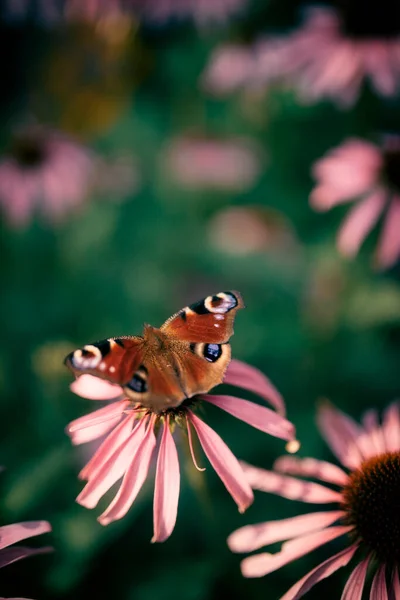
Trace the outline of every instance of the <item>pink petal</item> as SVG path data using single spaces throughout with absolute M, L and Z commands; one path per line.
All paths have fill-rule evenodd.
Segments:
M 242 561 L 241 566 L 242 573 L 244 577 L 260 577 L 275 571 L 285 565 L 327 543 L 349 532 L 353 528 L 350 526 L 336 526 L 304 536 L 296 538 L 283 544 L 280 552 L 273 554 L 264 553 L 246 558 Z
M 313 167 L 313 174 L 318 183 L 310 197 L 310 203 L 316 210 L 327 210 L 338 204 L 347 202 L 366 193 L 375 186 L 382 161 L 380 149 L 364 140 L 350 139 L 338 147 L 330 151 L 328 155 L 316 162 Z
M 180 485 L 180 474 L 178 456 L 176 446 L 170 431 L 169 420 L 165 420 L 161 442 L 158 457 L 156 473 L 153 512 L 154 510 L 154 534 L 151 542 L 161 542 L 166 540 L 171 534 L 176 523 L 178 504 Z
M 73 421 L 67 426 L 66 431 L 70 436 L 77 431 L 91 427 L 104 424 L 105 422 L 121 418 L 122 414 L 129 404 L 129 400 L 121 400 L 112 403 L 88 414 Z
M 79 445 L 99 438 L 103 436 L 113 429 L 120 423 L 121 418 L 120 416 L 111 420 L 83 429 L 75 431 L 70 434 L 71 441 L 73 445 Z
M 379 266 L 383 268 L 388 268 L 398 261 L 400 257 L 400 196 L 393 197 L 386 216 L 378 248 L 376 259 Z
M 316 483 L 301 480 L 262 469 L 254 467 L 243 462 L 241 462 L 247 480 L 253 489 L 276 494 L 283 497 L 293 500 L 299 500 L 310 503 L 323 503 L 342 502 L 342 494 Z
M 362 52 L 365 72 L 369 74 L 376 88 L 382 95 L 387 96 L 393 95 L 396 90 L 396 77 L 391 64 L 392 60 L 389 44 L 384 41 L 380 41 L 376 40 L 363 43 Z
M 385 439 L 386 445 L 386 451 L 396 451 L 400 449 L 400 405 L 398 402 L 394 402 L 385 410 L 383 418 L 383 423 L 382 428 Z
M 381 565 L 375 575 L 372 584 L 370 596 L 370 600 L 388 600 L 388 594 L 386 585 L 385 570 L 385 565 Z
M 363 592 L 367 570 L 370 559 L 369 556 L 357 565 L 351 574 L 347 582 L 342 595 L 341 600 L 361 600 Z
M 303 459 L 291 456 L 282 456 L 275 461 L 274 465 L 274 469 L 283 473 L 315 478 L 323 481 L 341 486 L 345 486 L 348 482 L 348 475 L 339 467 L 330 463 L 311 458 L 303 458 Z
M 227 542 L 229 547 L 232 552 L 251 552 L 269 544 L 298 537 L 310 532 L 323 529 L 334 523 L 345 514 L 343 511 L 331 511 L 306 514 L 286 519 L 268 522 L 255 525 L 249 525 L 241 528 L 233 532 L 228 538 Z
M 357 253 L 363 241 L 378 220 L 379 216 L 383 210 L 385 202 L 385 193 L 381 188 L 379 190 L 371 194 L 364 199 L 360 201 L 352 208 L 340 229 L 338 237 L 338 246 L 340 251 L 345 255 L 351 257 Z
M 359 467 L 363 458 L 357 446 L 357 440 L 363 431 L 355 421 L 331 405 L 330 403 L 326 402 L 318 409 L 317 419 L 318 425 L 325 439 L 333 452 L 342 464 L 350 469 L 354 469 Z
M 112 384 L 107 381 L 91 375 L 83 374 L 76 379 L 70 386 L 72 392 L 82 397 L 97 400 L 109 400 L 114 399 L 124 394 L 123 390 L 120 386 Z
M 146 419 L 143 419 L 133 430 L 129 436 L 122 443 L 96 471 L 90 478 L 88 482 L 77 498 L 77 502 L 87 508 L 94 508 L 97 504 L 102 496 L 121 478 L 128 469 L 131 464 L 137 450 L 145 436 Z
M 280 600 L 298 600 L 305 594 L 315 585 L 322 580 L 330 576 L 340 568 L 347 565 L 354 555 L 357 549 L 358 545 L 353 545 L 340 552 L 326 560 L 311 571 L 294 585 L 288 591 Z
M 29 522 L 24 522 L 0 527 L 0 550 L 12 544 L 18 543 L 19 541 L 51 531 L 51 525 L 46 521 L 33 521 Z
M 378 413 L 375 409 L 370 409 L 363 414 L 362 420 L 362 424 L 367 435 L 365 437 L 365 445 L 370 456 L 377 454 L 384 453 L 386 448 L 383 431 L 379 423 Z
M 99 470 L 116 450 L 121 447 L 132 431 L 134 424 L 134 415 L 132 414 L 126 416 L 114 429 L 107 437 L 98 448 L 90 460 L 79 474 L 79 478 L 84 480 L 93 478 Z
M 253 427 L 276 437 L 287 440 L 292 440 L 295 436 L 295 430 L 294 425 L 272 410 L 249 401 L 231 396 L 218 395 L 205 395 L 201 397 L 208 402 L 217 406 L 237 418 L 247 423 Z
M 260 396 L 269 402 L 281 415 L 285 416 L 286 412 L 284 401 L 282 397 L 267 377 L 259 370 L 243 362 L 236 359 L 232 359 L 225 374 L 224 383 L 246 389 Z
M 349 203 L 353 201 L 355 197 L 348 195 L 348 191 L 344 192 L 329 184 L 323 183 L 315 186 L 310 195 L 309 201 L 312 208 L 318 211 L 328 211 L 334 206 L 340 204 Z
M 391 600 L 400 600 L 400 585 L 398 568 L 394 567 L 393 572 L 392 584 L 391 589 L 391 593 L 392 595 Z
M 115 520 L 121 519 L 128 511 L 146 480 L 156 444 L 156 439 L 154 433 L 154 421 L 150 420 L 147 430 L 134 455 L 131 463 L 126 472 L 119 490 L 114 499 L 109 506 L 98 519 L 102 525 L 106 525 Z
M 36 555 L 50 552 L 54 549 L 50 547 L 35 548 L 31 548 L 19 546 L 9 547 L 0 551 L 0 568 L 25 558 Z
M 190 411 L 188 411 L 188 416 L 192 425 L 195 429 L 201 444 L 206 455 L 214 469 L 237 504 L 240 512 L 244 512 L 254 499 L 252 491 L 246 479 L 239 462 L 217 433 L 197 417 Z

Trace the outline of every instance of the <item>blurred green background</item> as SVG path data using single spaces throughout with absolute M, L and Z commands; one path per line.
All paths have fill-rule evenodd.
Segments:
M 37 213 L 27 227 L 16 230 L 4 219 L 1 226 L 1 343 L 0 352 L 1 411 L 0 462 L 5 468 L 0 480 L 0 524 L 32 519 L 49 519 L 54 533 L 32 541 L 32 545 L 53 544 L 56 553 L 15 564 L 1 571 L 1 594 L 39 599 L 200 600 L 221 598 L 279 598 L 289 586 L 329 554 L 336 542 L 260 580 L 244 580 L 239 571 L 240 556 L 230 554 L 225 542 L 229 533 L 241 525 L 296 515 L 308 506 L 256 492 L 255 504 L 242 516 L 210 466 L 204 474 L 184 473 L 176 529 L 167 543 L 151 545 L 153 480 L 149 480 L 127 517 L 105 528 L 95 521 L 101 509 L 89 511 L 74 502 L 82 486 L 76 475 L 93 450 L 90 444 L 73 448 L 63 430 L 68 422 L 96 407 L 68 391 L 71 378 L 61 361 L 74 347 L 109 336 L 140 333 L 144 321 L 156 325 L 187 304 L 224 289 L 238 289 L 248 306 L 238 314 L 232 344 L 234 356 L 257 366 L 269 376 L 286 399 L 289 420 L 295 422 L 302 445 L 300 455 L 332 459 L 315 426 L 317 399 L 327 398 L 357 418 L 365 407 L 382 408 L 399 393 L 400 325 L 399 267 L 382 274 L 370 268 L 374 234 L 366 243 L 354 261 L 342 260 L 335 247 L 335 234 L 347 207 L 317 215 L 308 205 L 312 163 L 348 136 L 374 137 L 379 130 L 395 130 L 400 124 L 399 103 L 380 100 L 366 86 L 358 103 L 345 113 L 326 101 L 310 106 L 299 105 L 292 91 L 278 87 L 242 91 L 219 98 L 206 93 L 198 82 L 213 49 L 221 42 L 247 40 L 265 27 L 292 26 L 298 21 L 299 2 L 287 0 L 248 2 L 240 15 L 223 23 L 197 27 L 189 20 L 154 25 L 133 17 L 100 28 L 99 23 L 42 23 L 35 15 L 16 21 L 4 13 L 0 33 L 3 44 L 0 143 L 6 156 L 14 128 L 30 119 L 69 134 L 107 160 L 126 155 L 134 165 L 136 183 L 119 197 L 113 186 L 106 193 L 93 191 L 79 210 L 53 227 Z M 172 142 L 184 138 L 246 144 L 256 166 L 245 182 L 186 184 L 179 180 L 168 157 Z M 203 414 L 240 459 L 268 468 L 284 449 L 284 444 L 209 406 Z M 310 599 L 340 597 L 345 575 L 340 572 L 308 593 Z

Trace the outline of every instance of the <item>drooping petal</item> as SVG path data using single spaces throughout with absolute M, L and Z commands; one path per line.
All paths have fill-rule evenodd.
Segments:
M 295 429 L 293 424 L 272 410 L 249 401 L 231 396 L 217 395 L 208 395 L 200 396 L 208 402 L 218 407 L 255 428 L 274 436 L 286 440 L 292 440 L 295 436 Z
M 315 478 L 323 481 L 341 486 L 345 486 L 348 482 L 348 475 L 340 468 L 336 465 L 323 461 L 311 458 L 299 458 L 292 456 L 282 456 L 277 459 L 274 464 L 274 469 L 282 473 Z
M 90 478 L 88 482 L 77 498 L 77 502 L 87 508 L 94 508 L 100 499 L 126 472 L 129 468 L 139 446 L 142 442 L 145 436 L 146 419 L 143 419 L 133 430 L 129 436 L 99 468 Z
M 399 573 L 398 568 L 394 567 L 393 572 L 392 582 L 391 589 L 391 593 L 390 600 L 400 600 L 400 586 Z
M 20 546 L 6 548 L 0 551 L 0 568 L 25 558 L 40 554 L 44 554 L 53 551 L 53 548 L 49 547 L 33 548 L 24 547 Z
M 289 499 L 312 503 L 326 503 L 341 502 L 342 498 L 341 494 L 324 486 L 313 482 L 305 481 L 252 466 L 241 461 L 241 465 L 245 473 L 247 481 L 253 489 L 276 494 Z
M 164 426 L 158 456 L 156 472 L 153 510 L 154 514 L 154 534 L 151 542 L 161 542 L 166 540 L 171 534 L 175 525 L 177 514 L 180 484 L 180 476 L 179 463 L 177 451 L 169 426 L 169 419 L 164 420 Z
M 247 525 L 233 532 L 228 538 L 227 542 L 231 551 L 236 552 L 250 552 L 258 549 L 266 545 L 281 541 L 288 540 L 318 530 L 325 528 L 332 524 L 345 514 L 342 510 L 326 512 L 311 513 L 281 520 L 267 522 L 255 525 Z
M 310 202 L 313 207 L 318 210 L 328 210 L 338 204 L 348 202 L 368 192 L 376 183 L 382 161 L 382 156 L 379 148 L 363 140 L 355 139 L 349 139 L 338 147 L 332 150 L 324 157 L 315 163 L 313 167 L 313 175 L 317 181 L 317 185 L 311 193 Z
M 386 451 L 396 451 L 400 449 L 400 405 L 398 402 L 394 402 L 385 410 L 383 418 L 383 424 L 382 426 L 386 444 Z
M 127 438 L 131 432 L 134 425 L 134 415 L 132 414 L 126 416 L 118 423 L 114 429 L 106 438 L 98 448 L 92 457 L 79 474 L 79 478 L 84 480 L 93 478 L 101 467 L 109 458 L 123 443 Z
M 238 461 L 226 444 L 215 431 L 197 417 L 190 411 L 188 411 L 188 417 L 196 432 L 203 449 L 214 469 L 237 504 L 240 512 L 244 512 L 249 505 L 253 502 L 254 497 L 249 484 Z
M 385 220 L 376 256 L 377 264 L 383 268 L 388 268 L 398 261 L 400 257 L 400 196 L 396 196 L 392 200 L 385 218 Z
M 96 425 L 91 426 L 71 432 L 70 435 L 71 443 L 74 445 L 78 445 L 92 441 L 104 436 L 113 429 L 120 423 L 121 415 L 112 419 Z
M 352 527 L 346 526 L 336 526 L 303 536 L 292 540 L 283 544 L 280 552 L 273 554 L 264 553 L 246 558 L 242 561 L 241 566 L 242 573 L 244 577 L 260 577 L 270 573 L 276 570 L 298 558 L 305 555 L 328 542 L 341 536 L 350 531 Z
M 88 428 L 94 427 L 100 424 L 100 425 L 108 421 L 114 420 L 119 417 L 121 417 L 124 411 L 129 404 L 129 400 L 119 400 L 121 401 L 114 402 L 108 405 L 72 421 L 67 427 L 66 430 L 67 434 L 71 436 L 77 431 Z
M 46 521 L 31 521 L 29 522 L 23 522 L 0 527 L 0 550 L 12 544 L 17 543 L 22 540 L 30 538 L 51 531 L 51 525 Z
M 378 569 L 375 575 L 372 583 L 370 596 L 370 600 L 388 600 L 388 594 L 386 584 L 385 569 L 385 565 L 381 565 Z
M 370 561 L 370 557 L 367 557 L 358 564 L 353 571 L 348 579 L 342 594 L 341 600 L 361 600 L 363 592 L 365 581 L 368 565 Z
M 289 589 L 288 592 L 279 600 L 298 600 L 308 592 L 317 583 L 330 576 L 340 568 L 347 565 L 354 555 L 357 549 L 357 545 L 353 545 L 345 549 L 326 560 L 311 571 Z
M 123 395 L 123 391 L 121 387 L 110 383 L 110 382 L 88 374 L 83 374 L 76 379 L 70 386 L 72 392 L 84 398 L 96 400 L 110 400 L 115 399 Z
M 319 427 L 325 439 L 332 451 L 343 465 L 351 469 L 359 468 L 363 458 L 357 446 L 357 440 L 363 431 L 358 424 L 350 417 L 337 409 L 326 401 L 318 410 L 317 421 Z
M 267 401 L 284 417 L 286 413 L 284 401 L 282 397 L 276 388 L 264 374 L 256 368 L 236 359 L 232 359 L 225 374 L 224 383 L 246 389 L 258 395 Z
M 102 525 L 106 525 L 115 520 L 121 519 L 128 511 L 146 480 L 156 444 L 156 439 L 154 433 L 154 421 L 150 418 L 147 430 L 134 455 L 132 461 L 125 474 L 119 490 L 115 497 L 109 506 L 98 519 Z
M 357 203 L 350 211 L 339 231 L 338 240 L 338 246 L 340 250 L 344 255 L 352 257 L 357 253 L 363 241 L 377 221 L 384 207 L 386 199 L 384 190 L 378 190 Z

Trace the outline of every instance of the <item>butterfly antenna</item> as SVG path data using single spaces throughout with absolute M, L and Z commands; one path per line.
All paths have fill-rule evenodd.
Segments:
M 195 466 L 198 471 L 205 471 L 206 469 L 207 468 L 202 468 L 198 466 L 194 452 L 193 444 L 192 435 L 190 424 L 188 417 L 186 415 L 186 420 L 188 436 L 188 439 L 190 451 L 194 466 Z

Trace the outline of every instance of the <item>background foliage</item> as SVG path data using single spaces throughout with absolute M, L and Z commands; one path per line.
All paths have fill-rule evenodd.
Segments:
M 317 215 L 308 205 L 312 162 L 349 135 L 373 136 L 380 129 L 394 130 L 400 123 L 398 104 L 379 100 L 366 88 L 354 109 L 344 112 L 327 103 L 301 107 L 292 93 L 277 87 L 252 93 L 246 90 L 218 100 L 205 93 L 197 83 L 213 48 L 222 41 L 244 39 L 268 23 L 275 27 L 297 22 L 298 2 L 250 2 L 246 13 L 228 23 L 197 29 L 188 21 L 158 26 L 136 22 L 112 42 L 88 24 L 45 27 L 38 21 L 2 22 L 0 35 L 8 50 L 1 66 L 1 145 L 6 152 L 11 129 L 26 115 L 74 135 L 105 156 L 129 151 L 138 161 L 141 188 L 122 202 L 93 196 L 81 210 L 55 229 L 36 219 L 26 230 L 13 230 L 4 222 L 1 229 L 1 326 L 3 343 L 0 348 L 1 415 L 0 457 L 5 469 L 0 481 L 1 524 L 28 519 L 48 519 L 54 528 L 50 539 L 57 552 L 9 567 L 1 572 L 1 593 L 41 599 L 117 598 L 121 600 L 201 600 L 219 598 L 278 598 L 295 580 L 323 559 L 323 549 L 261 580 L 245 580 L 240 576 L 239 557 L 230 553 L 224 541 L 230 532 L 241 525 L 293 515 L 304 508 L 293 502 L 260 493 L 247 513 L 242 516 L 211 469 L 199 477 L 189 470 L 184 478 L 176 530 L 165 544 L 151 545 L 152 484 L 151 480 L 125 519 L 104 529 L 95 521 L 99 511 L 89 511 L 73 502 L 82 487 L 76 476 L 91 449 L 71 447 L 63 429 L 70 420 L 89 411 L 93 405 L 69 392 L 70 376 L 61 364 L 65 354 L 81 344 L 113 335 L 139 333 L 144 322 L 159 324 L 179 308 L 206 295 L 225 289 L 239 289 L 248 308 L 238 315 L 233 342 L 233 355 L 263 369 L 286 398 L 289 418 L 297 425 L 302 454 L 332 458 L 316 430 L 314 419 L 317 400 L 326 397 L 357 418 L 364 407 L 384 407 L 399 391 L 400 292 L 398 267 L 383 274 L 371 269 L 372 236 L 357 259 L 346 263 L 335 250 L 335 234 L 345 209 Z M 176 182 L 163 156 L 170 139 L 192 132 L 203 136 L 253 139 L 260 151 L 261 171 L 253 185 L 237 192 L 185 188 Z M 217 243 L 210 227 L 216 214 L 228 206 L 257 207 L 268 225 L 278 213 L 292 242 L 282 246 L 273 242 L 258 251 L 239 254 Z M 268 468 L 284 449 L 283 444 L 210 407 L 206 417 L 240 459 Z M 308 594 L 308 598 L 338 598 L 344 583 L 340 572 Z

